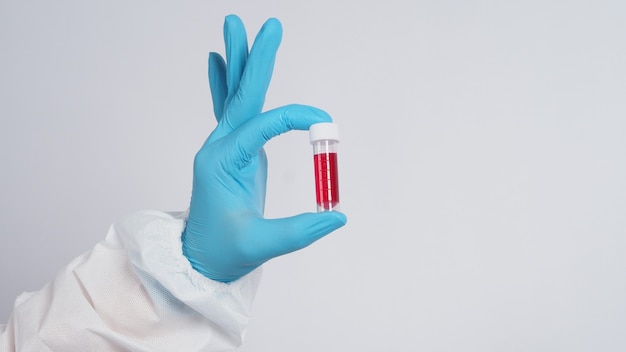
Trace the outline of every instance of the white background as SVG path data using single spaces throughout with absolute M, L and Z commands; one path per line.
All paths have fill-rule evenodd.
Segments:
M 19 292 L 39 289 L 65 264 L 103 238 L 110 223 L 136 209 L 185 210 L 190 198 L 193 155 L 215 125 L 206 75 L 208 51 L 223 52 L 222 23 L 226 14 L 239 13 L 253 36 L 267 17 L 278 17 L 284 25 L 284 38 L 265 108 L 292 103 L 311 104 L 327 110 L 341 126 L 340 169 L 342 205 L 349 225 L 306 249 L 267 263 L 243 351 L 625 351 L 626 343 L 626 1 L 330 1 L 33 1 L 1 0 L 0 5 L 0 321 L 6 321 Z M 292 132 L 270 142 L 267 147 L 270 165 L 266 216 L 276 217 L 314 210 L 311 151 L 305 132 Z

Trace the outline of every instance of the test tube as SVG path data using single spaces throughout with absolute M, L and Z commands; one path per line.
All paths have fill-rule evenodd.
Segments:
M 335 211 L 339 211 L 339 194 L 337 152 L 337 146 L 339 142 L 339 134 L 337 125 L 333 123 L 318 123 L 311 125 L 309 132 L 310 142 L 313 146 L 317 210 L 317 212 Z

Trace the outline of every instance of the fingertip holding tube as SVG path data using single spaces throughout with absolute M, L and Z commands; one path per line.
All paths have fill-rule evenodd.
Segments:
M 347 219 L 346 215 L 340 212 L 336 211 L 327 211 L 323 212 L 313 213 L 308 213 L 311 219 L 315 219 L 313 224 L 309 229 L 313 239 L 314 238 L 316 240 L 327 235 L 336 230 L 342 227 L 347 223 Z
M 336 224 L 337 228 L 344 226 L 347 222 L 347 218 L 345 214 L 341 212 L 337 211 L 333 211 L 331 212 L 324 212 L 325 216 L 327 216 L 331 219 L 332 219 L 333 223 Z

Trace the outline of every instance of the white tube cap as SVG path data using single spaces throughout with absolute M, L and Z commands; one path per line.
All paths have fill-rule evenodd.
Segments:
M 334 123 L 330 122 L 325 122 L 321 123 L 317 123 L 310 126 L 309 131 L 310 142 L 312 143 L 316 141 L 323 140 L 334 140 L 339 142 L 339 132 L 338 125 Z

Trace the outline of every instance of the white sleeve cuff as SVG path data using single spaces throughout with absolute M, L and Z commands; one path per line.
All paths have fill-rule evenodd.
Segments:
M 241 345 L 245 328 L 249 320 L 251 305 L 259 283 L 261 272 L 257 270 L 232 283 L 227 284 L 210 280 L 194 270 L 182 252 L 181 236 L 185 223 L 185 213 L 171 214 L 154 211 L 142 211 L 129 216 L 111 227 L 106 238 L 88 252 L 78 257 L 59 272 L 54 280 L 37 292 L 25 293 L 18 297 L 9 323 L 0 330 L 0 350 L 17 351 L 218 351 L 232 350 Z
M 164 295 L 163 288 L 175 298 L 213 322 L 235 339 L 240 340 L 249 320 L 252 303 L 261 278 L 260 268 L 239 279 L 228 284 L 211 280 L 193 269 L 187 258 L 183 255 L 181 237 L 188 213 L 166 213 L 155 211 L 141 211 L 130 216 L 115 224 L 107 236 L 107 240 L 114 240 L 108 237 L 117 237 L 127 252 L 131 264 L 155 303 L 161 301 L 169 295 Z

